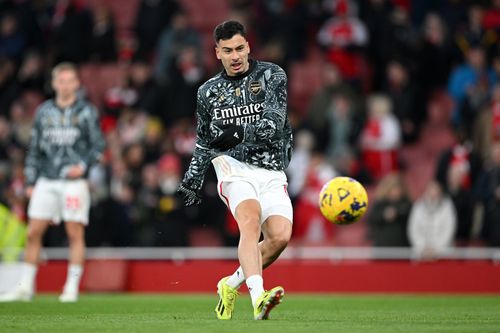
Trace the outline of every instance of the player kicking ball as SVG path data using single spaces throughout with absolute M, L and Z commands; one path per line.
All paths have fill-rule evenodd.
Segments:
M 197 130 L 196 145 L 190 165 L 178 190 L 183 197 L 186 206 L 198 204 L 202 201 L 199 193 L 206 172 L 211 162 L 215 169 L 218 181 L 217 189 L 220 197 L 230 210 L 238 224 L 240 235 L 238 248 L 239 268 L 230 276 L 222 278 L 217 285 L 219 299 L 215 311 L 218 319 L 231 319 L 240 285 L 246 282 L 252 301 L 255 320 L 267 320 L 272 309 L 283 301 L 284 287 L 278 286 L 266 292 L 261 271 L 276 260 L 287 245 L 292 233 L 293 210 L 287 191 L 287 179 L 283 170 L 289 165 L 292 149 L 292 132 L 287 115 L 287 75 L 277 64 L 249 59 L 250 49 L 244 26 L 237 21 L 227 21 L 218 25 L 214 31 L 216 57 L 221 61 L 224 70 L 206 82 L 199 88 L 197 98 Z M 259 241 L 262 232 L 264 241 Z

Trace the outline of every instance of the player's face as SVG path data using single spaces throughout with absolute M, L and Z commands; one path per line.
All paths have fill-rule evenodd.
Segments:
M 228 76 L 235 76 L 246 72 L 249 68 L 248 56 L 250 52 L 250 48 L 248 43 L 246 39 L 239 34 L 238 34 L 227 40 L 219 40 L 215 48 L 216 52 L 217 59 L 221 60 L 222 63 Z
M 62 70 L 55 74 L 52 80 L 52 86 L 55 91 L 57 96 L 65 98 L 73 97 L 76 93 L 80 85 L 79 80 L 76 73 L 72 70 Z

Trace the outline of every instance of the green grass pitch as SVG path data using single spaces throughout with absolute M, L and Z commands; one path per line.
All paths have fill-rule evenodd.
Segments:
M 271 313 L 272 319 L 267 321 L 254 321 L 249 297 L 245 294 L 238 299 L 234 315 L 232 321 L 217 321 L 213 309 L 217 301 L 216 295 L 178 294 L 153 295 L 121 294 L 112 295 L 84 294 L 77 304 L 59 304 L 56 295 L 47 295 L 37 296 L 32 303 L 0 303 L 0 333 L 21 332 L 79 333 L 124 332 L 164 333 L 187 332 L 199 333 L 284 332 L 288 333 L 303 332 L 311 333 L 322 332 L 346 333 L 365 332 L 383 333 L 400 332 L 472 332 L 477 333 L 500 332 L 500 296 L 424 295 L 319 295 L 299 294 L 285 295 L 284 302 Z

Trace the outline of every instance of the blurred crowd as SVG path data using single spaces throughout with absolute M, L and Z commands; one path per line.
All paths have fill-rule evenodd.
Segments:
M 370 193 L 370 209 L 364 221 L 366 233 L 364 245 L 385 246 L 412 246 L 424 257 L 431 257 L 441 249 L 454 245 L 500 245 L 500 0 L 469 1 L 433 0 L 223 0 L 228 18 L 236 19 L 247 25 L 253 58 L 276 62 L 288 72 L 290 91 L 289 113 L 295 130 L 295 153 L 288 171 L 290 192 L 294 205 L 294 241 L 307 244 L 335 243 L 336 229 L 322 218 L 317 208 L 317 196 L 323 183 L 336 175 L 352 176 L 366 185 Z M 118 18 L 110 5 L 115 1 L 67 0 L 5 0 L 0 2 L 0 200 L 24 220 L 26 200 L 23 194 L 23 164 L 34 112 L 40 102 L 52 96 L 49 73 L 52 66 L 62 61 L 72 61 L 82 68 L 103 68 L 111 64 L 120 70 L 113 72 L 114 83 L 97 94 L 90 94 L 102 78 L 88 73 L 80 94 L 94 101 L 101 113 L 101 125 L 107 141 L 105 159 L 91 170 L 90 183 L 93 194 L 90 225 L 87 229 L 87 245 L 92 246 L 157 246 L 234 245 L 238 238 L 235 223 L 217 196 L 213 170 L 207 174 L 201 207 L 184 208 L 174 194 L 194 149 L 196 92 L 200 84 L 220 70 L 212 50 L 211 29 L 193 22 L 193 0 L 144 0 L 122 1 L 120 6 L 135 5 L 134 17 L 125 28 L 117 25 Z M 424 180 L 423 192 L 410 196 L 401 151 L 419 144 L 424 126 L 440 117 L 444 128 L 453 130 L 453 141 L 436 155 L 433 177 Z M 313 86 L 291 69 L 312 64 L 320 68 L 314 89 L 307 98 L 296 99 L 291 88 L 298 83 Z M 65 245 L 64 232 L 54 228 L 47 235 L 46 246 Z

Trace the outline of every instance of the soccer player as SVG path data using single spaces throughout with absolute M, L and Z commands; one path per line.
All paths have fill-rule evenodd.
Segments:
M 249 59 L 250 48 L 243 25 L 235 21 L 225 21 L 214 29 L 215 54 L 224 67 L 223 71 L 206 82 L 199 88 L 197 96 L 197 132 L 196 145 L 190 165 L 178 190 L 183 197 L 186 206 L 199 204 L 201 200 L 199 192 L 207 169 L 211 161 L 218 177 L 218 191 L 221 199 L 231 211 L 237 222 L 240 234 L 238 253 L 240 267 L 231 275 L 221 279 L 217 286 L 220 299 L 215 310 L 218 319 L 231 319 L 239 286 L 246 282 L 254 308 L 254 318 L 258 320 L 268 319 L 270 311 L 283 300 L 284 290 L 281 286 L 265 291 L 261 271 L 274 262 L 285 248 L 291 236 L 293 212 L 291 202 L 287 192 L 287 179 L 283 170 L 289 165 L 292 149 L 292 132 L 287 115 L 287 77 L 284 71 L 276 64 Z M 259 241 L 262 232 L 264 236 L 263 241 Z
M 38 259 L 44 234 L 51 223 L 59 224 L 63 219 L 69 243 L 69 263 L 66 282 L 59 300 L 63 302 L 75 302 L 78 298 L 79 283 L 82 275 L 85 252 L 84 229 L 88 222 L 90 199 L 88 184 L 86 178 L 89 168 L 100 159 L 105 145 L 98 121 L 98 115 L 94 106 L 78 97 L 77 92 L 80 86 L 77 69 L 72 63 L 61 63 L 52 69 L 52 86 L 55 92 L 55 98 L 45 101 L 37 109 L 32 130 L 30 143 L 25 163 L 26 194 L 30 199 L 28 210 L 29 224 L 21 281 L 13 291 L 0 296 L 0 301 L 30 301 L 34 293 Z

